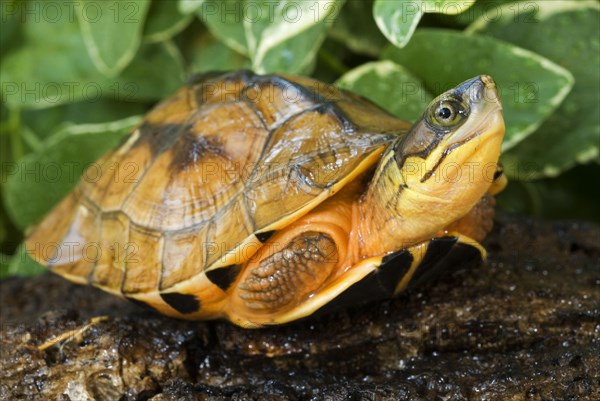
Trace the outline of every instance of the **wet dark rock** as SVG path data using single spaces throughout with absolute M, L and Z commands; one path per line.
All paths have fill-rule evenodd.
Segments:
M 29 279 L 13 278 L 0 282 L 1 327 L 0 374 L 0 400 L 246 400 L 600 400 L 600 226 L 583 223 L 545 223 L 503 215 L 485 244 L 490 254 L 486 265 L 461 269 L 425 288 L 414 289 L 393 301 L 362 306 L 281 327 L 247 331 L 223 322 L 187 322 L 166 318 L 94 289 L 73 285 L 51 274 Z

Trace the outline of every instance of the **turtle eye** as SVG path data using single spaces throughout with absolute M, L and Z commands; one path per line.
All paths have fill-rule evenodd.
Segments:
M 434 122 L 443 127 L 449 127 L 454 126 L 461 122 L 466 116 L 466 111 L 460 102 L 453 100 L 442 100 L 433 107 L 431 112 Z
M 442 106 L 444 107 L 440 107 L 437 111 L 437 114 L 438 120 L 445 121 L 452 120 L 455 114 L 454 110 L 447 106 Z

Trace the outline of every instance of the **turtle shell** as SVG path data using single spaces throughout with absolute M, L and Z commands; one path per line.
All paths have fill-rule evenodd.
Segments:
M 260 76 L 247 71 L 230 73 L 212 73 L 199 76 L 149 113 L 139 127 L 115 149 L 90 166 L 76 187 L 28 236 L 27 246 L 34 258 L 54 271 L 75 282 L 92 284 L 110 292 L 141 301 L 160 309 L 165 302 L 179 311 L 197 311 L 199 299 L 206 304 L 218 303 L 236 267 L 250 259 L 274 230 L 279 230 L 308 212 L 375 164 L 388 143 L 396 136 L 405 133 L 410 126 L 356 95 L 308 78 L 272 75 Z M 190 292 L 196 293 L 198 297 L 184 298 Z M 204 313 L 210 316 L 210 308 L 203 308 Z

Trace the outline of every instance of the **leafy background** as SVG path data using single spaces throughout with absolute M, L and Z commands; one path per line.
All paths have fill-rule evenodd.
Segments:
M 308 75 L 357 91 L 406 121 L 415 121 L 433 97 L 470 77 L 484 73 L 494 76 L 502 94 L 507 130 L 502 159 L 511 183 L 499 199 L 500 208 L 547 218 L 578 218 L 599 221 L 600 73 L 599 3 L 595 1 L 564 1 L 334 0 L 273 1 L 253 0 L 106 0 L 48 1 L 2 0 L 0 4 L 1 32 L 0 38 L 1 134 L 0 276 L 36 273 L 40 268 L 22 252 L 20 245 L 25 230 L 47 212 L 76 182 L 84 168 L 117 143 L 156 102 L 172 93 L 195 72 L 249 68 L 261 73 L 287 73 Z

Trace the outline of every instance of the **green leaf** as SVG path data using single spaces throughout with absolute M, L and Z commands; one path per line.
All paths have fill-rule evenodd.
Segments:
M 106 77 L 97 71 L 87 53 L 86 47 L 80 35 L 77 23 L 68 21 L 69 10 L 66 6 L 62 10 L 63 19 L 53 22 L 44 18 L 35 23 L 26 23 L 24 27 L 24 41 L 21 47 L 7 54 L 0 62 L 0 83 L 3 99 L 12 108 L 44 108 L 84 100 L 93 102 L 103 98 L 121 101 L 150 100 L 160 99 L 177 89 L 183 81 L 183 72 L 182 61 L 177 49 L 169 42 L 143 45 L 132 62 L 119 77 L 112 79 Z
M 3 215 L 3 210 L 0 209 L 0 244 L 4 243 L 6 241 L 8 229 L 7 228 L 8 224 L 5 220 L 4 216 Z
M 121 137 L 132 129 L 140 121 L 140 117 L 136 116 L 108 123 L 98 124 L 75 125 L 64 128 L 49 138 L 41 149 L 26 156 L 14 165 L 6 181 L 6 186 L 3 194 L 7 211 L 16 225 L 22 230 L 38 220 L 74 187 L 84 169 L 107 151 L 115 146 Z
M 333 23 L 343 4 L 342 0 L 311 1 L 303 2 L 288 0 L 275 2 L 268 0 L 248 0 L 241 2 L 226 1 L 207 1 L 200 8 L 199 14 L 213 35 L 236 51 L 249 56 L 252 61 L 252 68 L 259 73 L 275 72 L 296 73 L 307 72 L 313 64 L 317 51 L 325 37 L 327 28 Z
M 177 7 L 180 13 L 185 14 L 191 14 L 197 11 L 198 8 L 201 7 L 205 0 L 178 0 L 177 3 Z
M 20 230 L 16 227 L 14 225 L 8 216 L 4 204 L 2 195 L 0 197 L 0 257 L 5 257 L 3 256 L 14 254 L 17 247 L 21 241 L 22 237 Z M 2 180 L 0 187 L 0 195 L 3 193 L 4 189 L 5 180 Z M 5 165 L 2 167 L 1 177 L 6 177 Z M 2 165 L 11 164 L 9 159 L 3 159 Z M 9 260 L 10 259 L 5 259 L 7 265 Z
M 4 104 L 0 103 L 0 110 L 2 110 L 2 118 L 0 129 L 0 146 L 0 155 L 3 161 L 11 161 L 23 156 L 24 154 L 23 143 L 22 139 L 19 135 L 19 131 L 22 125 L 21 123 L 19 110 L 11 110 L 4 107 Z
M 50 108 L 35 110 L 24 110 L 22 113 L 22 120 L 25 125 L 33 130 L 37 138 L 42 140 L 52 135 L 61 124 L 71 125 L 104 123 L 123 119 L 130 116 L 143 114 L 147 109 L 147 105 L 140 103 L 125 102 L 106 99 L 101 99 L 97 101 L 85 101 L 58 106 Z
M 133 59 L 140 44 L 144 22 L 151 0 L 130 0 L 123 2 L 112 0 L 99 1 L 95 0 L 82 0 L 75 2 L 76 12 L 88 53 L 98 70 L 108 77 L 113 77 L 119 74 Z
M 4 255 L 0 255 L 0 258 L 10 260 L 6 261 L 3 260 L 0 266 L 0 279 L 12 276 L 33 276 L 38 275 L 46 271 L 45 268 L 30 257 L 25 248 L 24 244 L 21 244 L 17 249 L 16 253 L 11 257 Z
M 204 23 L 215 37 L 234 50 L 244 55 L 248 55 L 248 48 L 246 42 L 245 30 L 243 24 L 244 16 L 243 12 L 244 4 L 242 1 L 234 0 L 206 0 L 196 11 L 197 15 Z
M 0 5 L 0 21 L 3 21 L 0 25 L 0 55 L 3 55 L 19 43 L 19 38 L 21 23 L 21 16 L 22 8 L 24 3 L 13 0 L 4 0 Z
M 21 124 L 18 129 L 17 134 L 22 142 L 23 148 L 22 152 L 12 152 L 18 155 L 19 153 L 23 156 L 41 147 L 41 140 L 31 128 L 24 124 Z
M 11 256 L 7 255 L 3 253 L 0 253 L 0 279 L 2 279 L 10 276 L 8 272 L 9 263 L 10 263 Z
M 182 12 L 179 8 L 179 4 L 173 1 L 156 0 L 151 3 L 144 27 L 143 38 L 143 42 L 159 42 L 169 39 L 184 29 L 192 21 L 193 16 L 188 13 Z
M 64 81 L 70 82 L 74 81 L 81 82 L 82 78 L 97 75 L 94 67 L 86 53 L 85 46 L 80 37 L 77 22 L 68 22 L 69 8 L 63 4 L 59 14 L 64 17 L 55 21 L 42 18 L 36 23 L 29 21 L 23 25 L 23 41 L 20 47 L 4 56 L 0 63 L 0 77 L 3 99 L 9 105 L 16 107 L 46 107 L 68 101 L 66 93 L 70 93 L 69 88 L 58 84 Z M 27 6 L 36 9 L 41 9 L 42 2 L 29 2 Z
M 536 54 L 490 37 L 469 35 L 453 31 L 434 29 L 420 29 L 414 36 L 410 43 L 402 50 L 390 45 L 383 52 L 382 57 L 390 59 L 404 66 L 421 79 L 425 86 L 432 94 L 437 95 L 465 80 L 481 74 L 491 75 L 497 83 L 502 98 L 505 120 L 507 129 L 503 145 L 504 150 L 509 149 L 529 135 L 550 115 L 567 95 L 573 84 L 573 78 L 567 70 Z
M 452 15 L 461 13 L 468 9 L 476 0 L 466 0 L 458 2 L 454 0 L 399 0 L 395 1 L 383 0 L 375 0 L 373 7 L 373 15 L 376 23 L 380 30 L 391 43 L 400 48 L 406 46 L 413 34 L 420 20 L 424 13 L 435 13 L 448 14 Z
M 534 3 L 516 8 L 518 14 L 514 14 L 515 7 L 503 6 L 497 13 L 503 17 L 489 21 L 482 19 L 475 22 L 469 29 L 474 32 L 482 32 L 531 50 L 568 69 L 575 77 L 575 84 L 571 92 L 556 111 L 527 139 L 502 156 L 508 174 L 518 179 L 524 177 L 519 171 L 523 163 L 531 165 L 526 178 L 553 177 L 577 164 L 599 159 L 600 149 L 600 114 L 597 109 L 600 102 L 600 26 L 600 7 L 597 2 L 567 2 L 555 1 Z
M 375 23 L 373 17 L 364 17 L 372 14 L 370 13 L 373 8 L 373 0 L 366 0 L 362 1 L 347 1 L 343 7 L 339 15 L 329 33 L 330 37 L 343 44 L 356 53 L 377 57 L 388 41 L 383 35 Z
M 2 279 L 10 276 L 10 274 L 8 273 L 11 256 L 1 253 L 0 254 L 0 279 Z
M 480 18 L 484 18 L 493 20 L 499 17 L 498 9 L 500 5 L 510 4 L 510 9 L 511 15 L 516 15 L 518 9 L 522 7 L 527 8 L 534 6 L 534 1 L 530 0 L 505 0 L 493 1 L 481 0 L 476 2 L 470 7 L 461 13 L 452 15 L 446 14 L 437 14 L 435 19 L 437 23 L 436 25 L 458 29 L 464 29 L 476 20 Z
M 363 64 L 343 75 L 336 83 L 340 87 L 351 90 L 371 100 L 405 121 L 414 122 L 420 117 L 433 98 L 425 89 L 418 78 L 401 66 L 390 61 L 380 61 Z
M 325 37 L 327 28 L 332 24 L 340 10 L 343 2 L 338 0 L 333 0 L 314 2 L 281 1 L 275 8 L 272 2 L 266 0 L 260 2 L 262 11 L 260 20 L 254 23 L 248 16 L 244 20 L 247 41 L 250 51 L 253 69 L 260 73 L 272 72 L 299 73 L 306 72 L 313 61 L 316 54 Z
M 123 71 L 121 75 L 112 81 L 106 81 L 106 96 L 114 100 L 125 101 L 152 101 L 161 100 L 166 96 L 175 92 L 185 81 L 183 59 L 177 47 L 170 40 L 158 43 L 142 45 L 139 50 L 133 62 Z
M 198 37 L 189 49 L 191 57 L 190 63 L 193 71 L 197 72 L 217 70 L 235 70 L 245 68 L 250 68 L 250 60 L 246 57 L 235 51 L 218 40 L 209 32 L 205 32 L 204 34 Z

